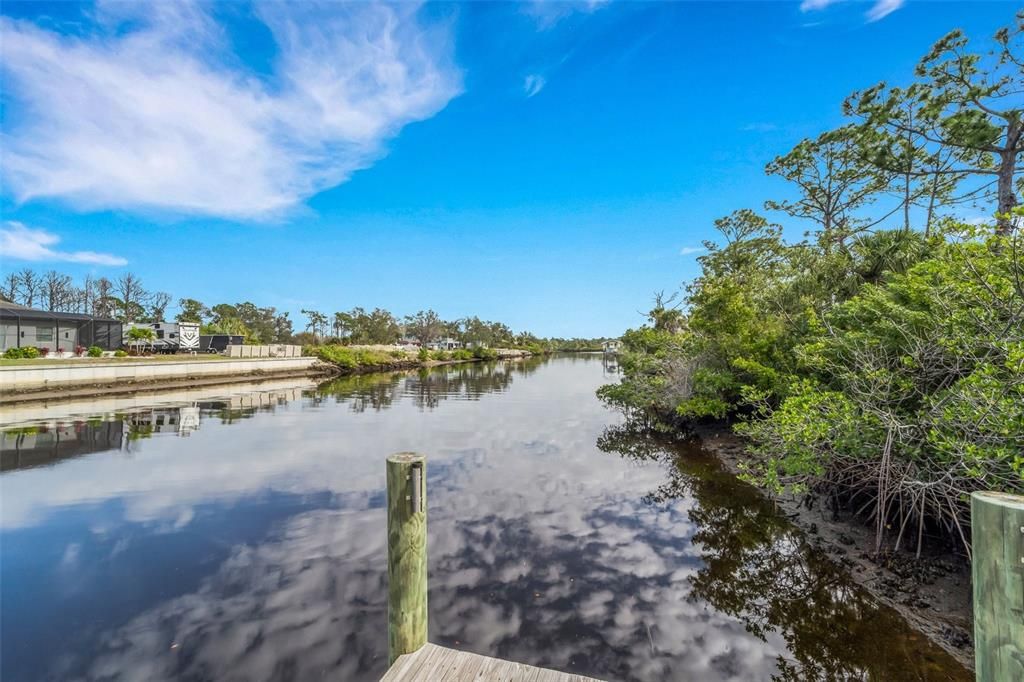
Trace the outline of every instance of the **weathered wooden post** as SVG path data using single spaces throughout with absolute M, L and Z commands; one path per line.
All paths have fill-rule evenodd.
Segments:
M 428 606 L 427 601 L 426 494 L 426 461 L 424 456 L 413 453 L 398 453 L 387 458 L 388 586 L 388 628 L 389 666 L 401 655 L 416 651 L 427 643 Z
M 976 678 L 980 682 L 1000 682 L 1004 680 L 1024 680 L 1024 497 L 992 492 L 974 492 L 971 499 L 972 529 L 972 561 Z

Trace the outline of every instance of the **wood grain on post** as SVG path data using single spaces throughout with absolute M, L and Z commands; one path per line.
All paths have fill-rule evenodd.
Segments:
M 971 499 L 972 531 L 972 579 L 973 585 L 976 679 L 980 682 L 998 682 L 1004 680 L 1024 680 L 1024 497 L 992 492 L 974 492 Z
M 414 453 L 400 453 L 387 458 L 388 588 L 388 632 L 389 666 L 401 655 L 414 652 L 426 644 L 428 612 L 427 596 L 426 495 L 426 458 Z

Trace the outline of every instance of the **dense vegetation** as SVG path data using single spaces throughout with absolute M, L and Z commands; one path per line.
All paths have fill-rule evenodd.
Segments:
M 851 123 L 809 141 L 769 163 L 766 170 L 792 182 L 791 199 L 766 202 L 766 208 L 814 224 L 804 241 L 784 241 L 781 226 L 746 208 L 715 222 L 724 242 L 706 245 L 700 276 L 687 287 L 682 301 L 658 294 L 648 324 L 623 335 L 622 382 L 601 388 L 598 395 L 647 427 L 676 429 L 696 420 L 729 418 L 750 442 L 745 474 L 774 493 L 786 490 L 820 496 L 865 515 L 876 526 L 876 552 L 887 537 L 897 546 L 920 545 L 923 533 L 934 528 L 969 545 L 968 493 L 985 488 L 1024 493 L 1024 250 L 1021 243 L 1024 212 L 1018 206 L 1024 150 L 1024 74 L 1021 46 L 1023 13 L 1013 28 L 997 32 L 992 53 L 973 54 L 959 31 L 944 37 L 920 63 L 915 83 L 906 88 L 875 87 L 852 95 L 843 106 Z M 971 209 L 995 216 L 988 221 L 956 219 Z
M 601 350 L 603 339 L 580 339 L 540 338 L 529 332 L 515 332 L 505 323 L 483 320 L 476 316 L 444 321 L 434 310 L 423 310 L 400 319 L 382 307 L 369 311 L 359 306 L 345 312 L 336 312 L 330 317 L 316 310 L 302 310 L 308 321 L 305 332 L 296 336 L 303 343 L 324 343 L 346 345 L 393 344 L 405 339 L 425 346 L 442 339 L 449 339 L 470 348 L 479 347 L 521 349 L 537 354 L 556 351 Z
M 451 351 L 437 350 L 431 351 L 426 348 L 421 348 L 416 352 L 395 348 L 386 350 L 379 347 L 367 347 L 328 343 L 324 344 L 304 346 L 304 353 L 333 364 L 346 372 L 384 370 L 419 365 L 431 362 L 490 360 L 496 360 L 499 356 L 496 350 L 481 346 L 470 349 L 458 349 Z

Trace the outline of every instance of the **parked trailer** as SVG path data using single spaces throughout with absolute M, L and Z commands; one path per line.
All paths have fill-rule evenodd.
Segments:
M 148 328 L 154 331 L 154 340 L 143 344 L 154 353 L 173 354 L 179 352 L 195 352 L 199 350 L 200 341 L 199 324 L 192 322 L 168 323 L 163 321 L 151 323 L 130 323 L 124 330 L 124 345 L 133 345 L 128 336 L 128 331 L 133 328 Z
M 226 351 L 228 345 L 243 345 L 245 336 L 241 335 L 219 335 L 200 335 L 199 340 L 199 349 L 201 352 L 216 353 L 221 353 Z

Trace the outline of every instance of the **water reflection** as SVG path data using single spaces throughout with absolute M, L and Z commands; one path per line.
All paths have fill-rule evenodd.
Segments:
M 150 407 L 124 404 L 102 415 L 83 416 L 72 409 L 48 408 L 53 414 L 47 419 L 18 422 L 17 417 L 0 428 L 0 472 L 55 464 L 64 459 L 113 450 L 131 450 L 131 443 L 158 434 L 173 434 L 185 438 L 198 429 L 203 420 L 216 419 L 225 424 L 250 417 L 261 410 L 267 411 L 300 398 L 307 385 L 303 386 L 250 391 L 225 396 L 207 397 L 220 389 L 207 389 L 206 396 L 196 391 L 189 401 Z
M 322 384 L 312 396 L 315 403 L 333 400 L 338 403 L 349 405 L 353 411 L 360 412 L 371 409 L 380 411 L 389 407 L 397 400 L 408 399 L 419 409 L 433 410 L 444 400 L 477 400 L 485 394 L 503 392 L 509 388 L 515 376 L 529 376 L 550 359 L 546 358 L 528 358 L 520 361 L 453 365 L 404 373 L 369 374 L 344 377 Z
M 592 397 L 606 370 L 599 356 L 441 368 L 433 372 L 355 377 L 275 395 L 267 390 L 98 412 L 92 420 L 78 410 L 36 426 L 79 433 L 76 454 L 29 457 L 26 440 L 9 468 L 5 434 L 0 509 L 3 678 L 14 680 L 377 680 L 386 666 L 386 609 L 383 457 L 392 451 L 420 450 L 428 453 L 431 640 L 442 644 L 612 680 L 738 679 L 895 675 L 888 679 L 947 679 L 959 671 L 892 618 L 874 612 L 753 495 L 695 452 L 687 467 L 677 468 L 671 448 L 610 427 L 619 421 Z M 826 617 L 858 622 L 817 635 Z M 776 594 L 762 581 L 773 572 L 786 578 Z M 874 645 L 866 636 L 873 627 L 881 633 Z M 800 612 L 810 602 L 820 614 Z
M 839 679 L 915 680 L 924 679 L 972 679 L 963 671 L 957 670 L 942 651 L 926 644 L 922 636 L 906 628 L 896 612 L 878 605 L 821 551 L 815 548 L 753 488 L 738 483 L 718 461 L 689 446 L 682 446 L 621 426 L 609 427 L 597 442 L 601 449 L 636 461 L 674 461 L 668 479 L 644 498 L 652 505 L 662 505 L 686 497 L 694 501 L 687 514 L 696 527 L 690 539 L 699 552 L 701 566 L 690 580 L 689 601 L 709 604 L 722 613 L 738 618 L 748 632 L 764 642 L 778 632 L 786 641 L 786 650 L 777 657 L 778 671 L 771 678 L 784 680 Z

